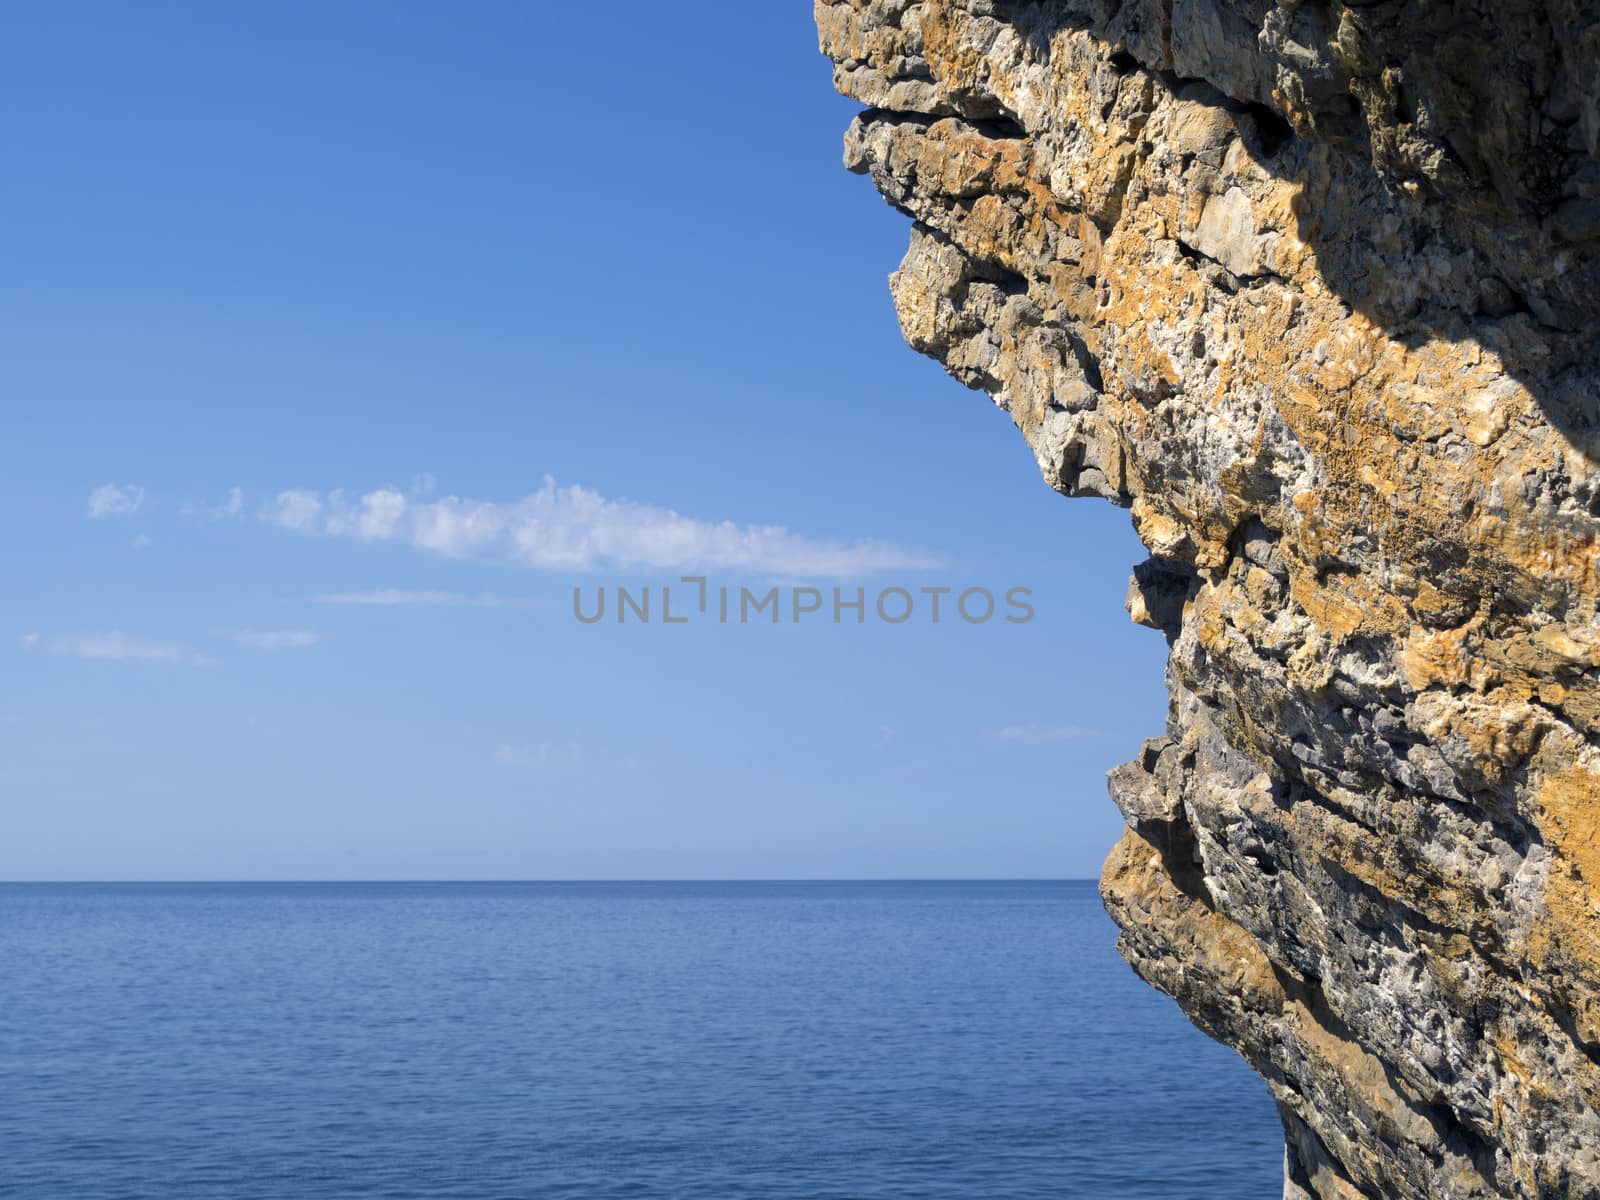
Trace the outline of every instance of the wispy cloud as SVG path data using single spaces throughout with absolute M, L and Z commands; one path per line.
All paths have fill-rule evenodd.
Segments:
M 745 570 L 799 577 L 846 577 L 893 569 L 918 570 L 943 566 L 942 555 L 867 539 L 844 541 L 810 538 L 777 526 L 704 521 L 666 508 L 605 496 L 581 486 L 561 486 L 548 477 L 540 489 L 520 499 L 506 502 L 447 496 L 431 500 L 420 489 L 409 496 L 394 488 L 379 488 L 359 496 L 299 489 L 280 492 L 259 510 L 263 520 L 278 527 L 308 534 L 373 542 L 398 542 L 453 558 L 493 554 L 539 570 L 580 570 L 601 567 L 625 568 Z
M 510 598 L 492 594 L 467 594 L 429 590 L 379 589 L 375 590 L 324 594 L 314 597 L 317 603 L 335 605 L 368 606 L 477 607 L 500 607 L 514 603 Z
M 1101 731 L 1093 728 L 1067 725 L 1061 726 L 1043 726 L 1031 723 L 1004 727 L 995 732 L 995 737 L 1001 741 L 1030 745 L 1046 745 L 1089 740 L 1093 740 L 1101 736 Z
M 214 521 L 228 520 L 240 517 L 244 512 L 244 493 L 242 488 L 236 486 L 229 489 L 222 503 L 215 505 L 186 504 L 179 509 L 180 514 L 187 517 L 201 517 Z
M 56 637 L 44 644 L 51 654 L 105 661 L 129 661 L 181 665 L 211 665 L 213 660 L 183 645 L 130 636 L 119 631 Z
M 89 494 L 87 504 L 88 515 L 92 518 L 127 516 L 135 514 L 142 507 L 145 497 L 145 489 L 136 485 L 121 485 L 114 483 L 107 483 L 92 490 Z
M 310 647 L 319 642 L 319 635 L 310 631 L 241 631 L 233 634 L 233 640 L 240 645 L 251 649 L 268 650 L 275 650 Z

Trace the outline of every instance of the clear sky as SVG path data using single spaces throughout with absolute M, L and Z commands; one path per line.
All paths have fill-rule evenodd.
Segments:
M 583 5 L 80 3 L 14 9 L 0 54 L 7 127 L 0 163 L 0 310 L 7 585 L 0 597 L 0 879 L 1091 876 L 1120 830 L 1102 775 L 1163 726 L 1162 638 L 1129 624 L 1121 603 L 1138 547 L 1124 512 L 1050 493 L 1009 419 L 902 344 L 884 281 L 905 249 L 908 222 L 839 165 L 851 104 L 833 94 L 805 4 Z M 669 585 L 686 573 L 709 574 L 713 586 L 864 587 L 1031 587 L 1034 621 L 807 621 L 578 624 L 571 590 Z

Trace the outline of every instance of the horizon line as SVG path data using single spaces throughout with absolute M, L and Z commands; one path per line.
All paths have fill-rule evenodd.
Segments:
M 786 884 L 911 883 L 1028 883 L 1099 882 L 1095 876 L 897 876 L 819 877 L 719 877 L 511 878 L 269 878 L 200 879 L 119 878 L 105 879 L 0 879 L 0 886 L 98 886 L 121 885 L 177 886 L 257 885 L 270 886 L 450 884 L 499 885 L 512 884 L 581 885 L 652 884 L 738 884 L 761 883 Z

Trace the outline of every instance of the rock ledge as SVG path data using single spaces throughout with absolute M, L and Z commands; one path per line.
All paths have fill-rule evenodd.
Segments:
M 1600 1197 L 1600 196 L 1600 6 L 1590 0 L 1419 4 L 1244 0 L 817 0 L 816 20 L 840 90 L 867 106 L 846 135 L 846 161 L 913 221 L 909 253 L 890 281 L 905 338 L 1011 415 L 1052 488 L 1127 506 L 1151 558 L 1133 572 L 1128 609 L 1170 642 L 1168 727 L 1109 780 L 1129 830 L 1107 862 L 1101 889 L 1130 963 L 1265 1077 L 1285 1123 L 1287 1197 Z

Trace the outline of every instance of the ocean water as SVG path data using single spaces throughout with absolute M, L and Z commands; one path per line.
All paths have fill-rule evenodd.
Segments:
M 475 1200 L 657 1198 L 1030 1198 L 1267 1200 L 1280 1194 L 1280 1131 L 1263 1087 L 1231 1052 L 1208 1041 L 1115 955 L 1113 929 L 1088 882 L 662 884 L 0 885 L 0 1196 L 42 1200 Z

